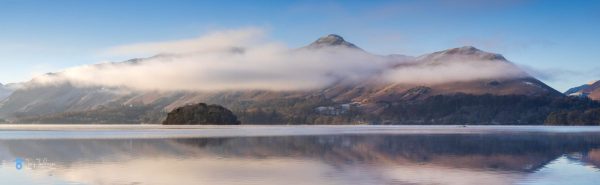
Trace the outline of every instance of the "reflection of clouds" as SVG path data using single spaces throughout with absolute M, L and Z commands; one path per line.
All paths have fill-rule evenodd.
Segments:
M 489 185 L 504 184 L 584 184 L 588 182 L 597 182 L 600 178 L 598 169 L 572 162 L 564 157 L 559 158 L 540 170 L 532 174 L 481 169 L 459 168 L 446 167 L 435 164 L 425 164 L 409 163 L 401 165 L 368 165 L 364 164 L 335 166 L 313 160 L 281 158 L 252 159 L 246 158 L 226 158 L 209 157 L 182 160 L 175 158 L 141 158 L 118 163 L 79 163 L 66 166 L 62 166 L 55 170 L 44 172 L 54 174 L 54 176 L 40 175 L 40 171 L 31 171 L 33 179 L 37 182 L 45 178 L 54 182 L 71 182 L 87 184 L 223 184 L 230 185 L 253 184 L 261 185 L 278 184 L 296 185 L 307 184 L 408 184 L 485 184 Z
M 33 170 L 25 168 L 21 170 L 16 170 L 13 164 L 5 166 L 0 166 L 0 184 L 5 185 L 30 184 L 73 184 L 65 181 L 59 177 L 53 176 L 52 170 L 48 169 L 40 170 Z
M 547 135 L 453 134 L 377 135 L 294 136 L 286 137 L 239 137 L 176 139 L 116 139 L 110 140 L 88 139 L 0 140 L 0 156 L 7 158 L 21 157 L 26 158 L 47 158 L 49 162 L 57 164 L 54 169 L 25 170 L 23 174 L 30 174 L 23 178 L 39 178 L 54 182 L 69 181 L 86 184 L 259 184 L 455 184 L 512 184 L 528 180 L 533 172 L 533 181 L 543 180 L 544 166 L 564 154 L 583 153 L 570 159 L 579 161 L 575 166 L 593 164 L 593 160 L 599 159 L 600 153 L 597 149 L 600 136 L 581 133 L 570 135 Z M 563 170 L 553 162 L 549 167 L 554 169 L 554 174 Z M 0 184 L 32 184 L 28 183 L 4 183 Z M 599 175 L 595 173 L 581 173 L 587 175 Z M 222 129 L 225 133 L 231 129 Z
M 78 164 L 67 166 L 56 171 L 56 175 L 68 181 L 90 184 L 215 184 L 238 185 L 244 184 L 277 185 L 281 184 L 294 185 L 311 185 L 318 184 L 322 185 L 337 184 L 395 184 L 399 182 L 411 184 L 486 184 L 490 185 L 501 184 L 511 184 L 520 179 L 523 174 L 511 173 L 505 173 L 490 171 L 441 167 L 436 165 L 421 165 L 417 164 L 386 166 L 381 167 L 368 165 L 339 166 L 335 167 L 313 160 L 298 160 L 279 158 L 255 159 L 233 158 L 206 158 L 182 160 L 171 158 L 145 158 L 118 163 L 100 163 Z
M 575 184 L 581 185 L 590 184 L 597 184 L 597 182 L 600 182 L 600 170 L 589 165 L 586 165 L 580 161 L 573 161 L 565 157 L 560 157 L 544 167 L 534 173 L 529 175 L 519 184 L 536 185 L 552 185 Z
M 451 185 L 474 184 L 496 185 L 507 184 L 513 184 L 518 181 L 524 175 L 521 173 L 505 173 L 496 171 L 476 170 L 461 168 L 449 168 L 432 165 L 426 164 L 428 165 L 418 165 L 396 166 L 391 167 L 383 171 L 386 176 L 396 182 L 402 182 L 408 184 L 438 184 Z
M 547 155 L 531 153 L 526 155 L 507 155 L 503 154 L 485 155 L 475 155 L 453 156 L 443 155 L 433 156 L 426 162 L 449 168 L 468 168 L 474 170 L 478 169 L 482 170 L 489 169 L 509 171 L 529 172 L 541 167 L 548 162 L 556 159 L 551 155 Z
M 254 159 L 208 158 L 181 160 L 170 158 L 144 158 L 118 163 L 103 163 L 77 164 L 57 170 L 56 175 L 61 177 L 68 181 L 78 182 L 88 184 L 222 184 L 231 185 L 252 184 L 263 185 L 274 184 L 299 185 L 304 184 L 311 185 L 320 184 L 324 185 L 343 184 L 385 184 L 379 179 L 373 178 L 364 173 L 340 173 L 334 168 L 323 163 L 309 160 L 275 159 Z

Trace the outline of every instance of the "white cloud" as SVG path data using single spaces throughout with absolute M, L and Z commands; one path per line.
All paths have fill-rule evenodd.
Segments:
M 134 44 L 119 46 L 107 49 L 104 53 L 111 55 L 154 55 L 164 53 L 168 53 L 179 54 L 197 52 L 212 52 L 225 49 L 228 49 L 233 46 L 242 47 L 247 47 L 262 41 L 265 32 L 261 29 L 255 28 L 244 28 L 246 29 L 221 31 L 209 33 L 209 34 L 198 38 L 163 42 L 151 42 Z
M 461 60 L 459 61 L 445 61 L 435 64 L 413 65 L 394 69 L 389 71 L 385 77 L 389 80 L 399 83 L 432 85 L 449 82 L 461 82 L 486 79 L 499 79 L 521 77 L 528 75 L 511 63 L 496 61 Z
M 317 50 L 311 49 L 291 49 L 278 42 L 269 41 L 262 30 L 254 28 L 233 30 L 211 33 L 201 37 L 187 40 L 135 44 L 115 47 L 108 50 L 110 54 L 133 55 L 166 53 L 170 54 L 151 58 L 135 63 L 109 63 L 81 66 L 70 68 L 54 75 L 46 75 L 36 78 L 34 82 L 43 84 L 68 82 L 84 86 L 106 86 L 125 87 L 138 90 L 154 90 L 167 91 L 180 90 L 189 91 L 244 90 L 256 89 L 263 90 L 300 90 L 320 88 L 341 79 L 353 81 L 375 76 L 394 82 L 405 83 L 433 84 L 454 81 L 466 81 L 474 79 L 510 77 L 522 74 L 511 63 L 472 61 L 451 62 L 435 65 L 407 65 L 392 69 L 389 64 L 404 62 L 396 59 L 373 55 L 359 50 L 340 47 L 325 48 Z

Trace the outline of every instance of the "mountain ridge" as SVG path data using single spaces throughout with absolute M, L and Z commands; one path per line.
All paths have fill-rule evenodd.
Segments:
M 363 50 L 359 48 L 359 47 L 352 43 L 348 42 L 342 37 L 336 34 L 328 34 L 328 35 L 321 37 L 307 46 L 304 47 L 312 49 L 318 49 L 326 47 L 340 47 Z
M 417 60 L 428 60 L 432 61 L 447 60 L 463 60 L 467 59 L 476 60 L 501 61 L 505 61 L 508 62 L 505 57 L 499 54 L 487 52 L 481 50 L 473 46 L 463 46 L 461 47 L 452 48 L 423 55 L 417 57 Z
M 243 90 L 208 92 L 158 92 L 152 91 L 144 92 L 108 87 L 78 87 L 68 83 L 45 86 L 34 86 L 17 90 L 7 99 L 0 102 L 0 117 L 14 121 L 36 122 L 61 121 L 104 123 L 119 122 L 136 123 L 145 122 L 158 124 L 167 112 L 177 107 L 193 103 L 203 102 L 222 105 L 240 114 L 244 123 L 265 123 L 270 121 L 263 117 L 285 117 L 293 122 L 308 118 L 295 118 L 291 113 L 308 114 L 311 120 L 304 120 L 308 123 L 329 123 L 338 121 L 328 119 L 346 119 L 353 122 L 370 121 L 369 115 L 378 115 L 393 104 L 421 100 L 440 95 L 468 94 L 479 95 L 491 94 L 500 96 L 507 95 L 540 96 L 560 97 L 562 94 L 536 79 L 528 75 L 518 77 L 498 79 L 475 79 L 448 83 L 420 85 L 388 82 L 374 76 L 355 82 L 347 82 L 341 81 L 316 90 L 284 91 L 252 90 Z M 417 57 L 399 57 L 403 60 L 391 68 L 401 68 L 407 65 L 429 65 L 445 61 L 460 62 L 472 60 L 509 62 L 501 55 L 482 51 L 470 45 L 431 53 Z M 318 39 L 304 48 L 319 49 L 330 47 L 338 47 L 363 50 L 338 35 L 330 34 Z M 126 61 L 141 65 L 146 59 L 140 58 Z M 349 112 L 359 115 L 360 118 L 352 118 Z M 334 111 L 320 112 L 322 107 Z M 338 113 L 344 115 L 330 115 L 330 113 Z M 154 57 L 164 57 L 158 54 Z M 318 120 L 325 117 L 328 120 Z

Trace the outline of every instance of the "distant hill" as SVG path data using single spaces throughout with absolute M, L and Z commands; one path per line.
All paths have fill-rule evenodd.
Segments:
M 564 93 L 566 95 L 571 96 L 588 97 L 595 100 L 600 100 L 600 81 L 592 81 L 592 82 L 576 87 L 571 88 Z
M 413 105 L 438 106 L 431 101 L 441 97 L 449 97 L 453 101 L 458 101 L 455 105 L 472 106 L 480 101 L 480 109 L 492 108 L 490 102 L 502 100 L 504 96 L 518 96 L 518 103 L 524 103 L 520 110 L 537 109 L 526 114 L 539 114 L 534 116 L 523 116 L 524 112 L 503 112 L 498 116 L 489 115 L 484 117 L 477 115 L 482 111 L 471 108 L 455 109 L 468 112 L 466 120 L 473 124 L 527 124 L 527 120 L 531 124 L 542 124 L 546 116 L 556 108 L 541 108 L 537 98 L 564 98 L 563 94 L 524 72 L 500 54 L 486 52 L 470 46 L 464 46 L 414 57 L 401 55 L 373 56 L 391 61 L 389 68 L 403 72 L 418 69 L 433 67 L 442 68 L 456 64 L 473 63 L 477 66 L 491 64 L 505 67 L 496 71 L 477 71 L 478 68 L 463 70 L 464 74 L 477 73 L 487 73 L 502 74 L 507 69 L 513 72 L 514 76 L 462 79 L 449 82 L 414 83 L 387 80 L 378 75 L 355 81 L 349 81 L 342 79 L 321 89 L 288 91 L 250 90 L 237 90 L 206 92 L 177 91 L 173 92 L 140 91 L 117 87 L 79 87 L 67 82 L 57 84 L 41 85 L 31 82 L 25 84 L 0 103 L 0 118 L 16 122 L 63 123 L 158 123 L 166 117 L 167 112 L 184 105 L 202 102 L 221 105 L 233 111 L 243 124 L 402 124 L 406 121 L 417 123 L 428 118 L 437 118 L 422 122 L 428 124 L 463 124 L 460 119 L 440 119 L 446 115 L 434 115 L 440 110 Z M 318 50 L 341 47 L 355 49 L 366 52 L 338 35 L 331 34 L 320 38 L 302 49 Z M 425 114 L 420 118 L 405 119 L 393 115 L 412 108 Z M 146 58 L 125 61 L 143 65 Z M 168 55 L 157 55 L 152 58 L 171 57 Z M 486 109 L 486 115 L 495 113 Z M 552 99 L 542 105 L 549 106 Z M 409 111 L 398 115 L 411 114 Z M 525 117 L 532 119 L 528 120 L 519 119 Z M 498 108 L 511 109 L 507 106 Z

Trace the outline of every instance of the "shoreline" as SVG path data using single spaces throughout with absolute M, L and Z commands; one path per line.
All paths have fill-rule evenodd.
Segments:
M 267 137 L 290 136 L 333 135 L 358 135 L 381 134 L 397 135 L 414 134 L 534 134 L 538 133 L 555 134 L 569 134 L 584 133 L 600 134 L 600 127 L 596 126 L 489 126 L 439 125 L 322 125 L 200 125 L 0 125 L 0 140 L 31 139 L 144 139 L 167 138 L 204 138 L 227 137 Z

